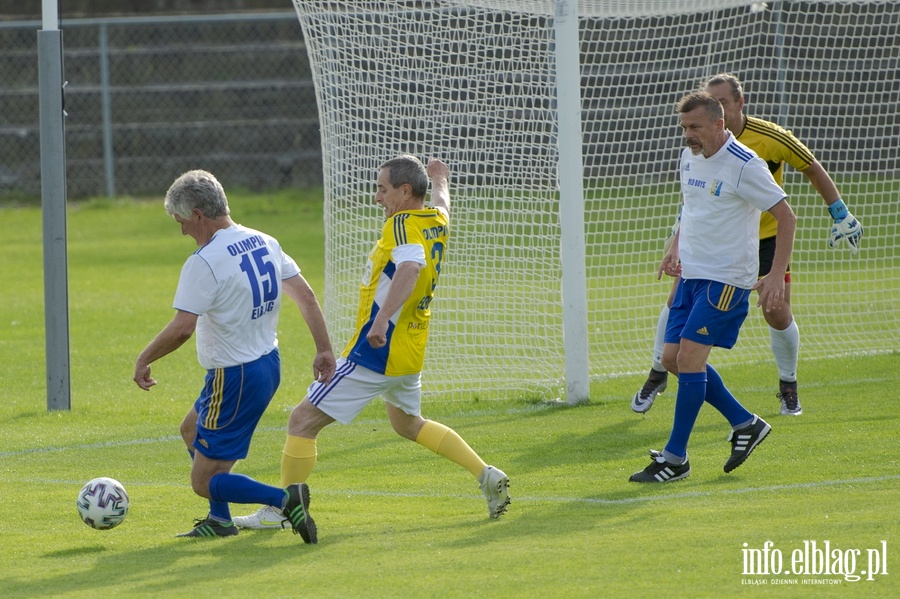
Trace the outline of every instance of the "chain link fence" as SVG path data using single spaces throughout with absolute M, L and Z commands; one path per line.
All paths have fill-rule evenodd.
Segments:
M 63 21 L 63 65 L 68 197 L 162 195 L 179 173 L 200 167 L 215 173 L 227 188 L 264 189 L 321 185 L 322 162 L 315 94 L 301 28 L 294 12 L 216 16 L 88 19 Z M 40 197 L 40 145 L 37 37 L 40 21 L 0 22 L 0 47 L 5 48 L 0 64 L 0 194 Z

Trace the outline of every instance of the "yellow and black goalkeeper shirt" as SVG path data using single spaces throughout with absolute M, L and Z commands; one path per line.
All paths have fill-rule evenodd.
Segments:
M 767 162 L 770 170 L 777 184 L 783 189 L 784 163 L 788 163 L 797 170 L 802 172 L 806 169 L 815 161 L 815 157 L 807 147 L 789 131 L 774 123 L 753 117 L 747 117 L 745 128 L 736 139 L 750 148 L 760 157 Z M 763 212 L 760 222 L 760 239 L 775 237 L 777 229 L 777 220 L 767 212 Z

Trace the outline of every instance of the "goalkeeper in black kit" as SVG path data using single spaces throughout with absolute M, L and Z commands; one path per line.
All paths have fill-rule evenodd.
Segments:
M 720 101 L 724 109 L 726 126 L 740 142 L 746 145 L 767 162 L 775 180 L 782 187 L 785 162 L 804 174 L 825 202 L 833 221 L 829 241 L 830 247 L 837 247 L 845 241 L 852 255 L 857 255 L 863 232 L 861 224 L 848 210 L 834 182 L 809 149 L 794 135 L 777 124 L 744 114 L 745 98 L 740 80 L 732 74 L 718 74 L 706 81 L 701 87 Z M 785 300 L 780 310 L 762 311 L 770 330 L 771 347 L 779 374 L 779 391 L 776 396 L 781 401 L 781 415 L 800 416 L 802 411 L 797 388 L 797 371 L 800 341 L 799 330 L 791 309 L 791 270 L 789 266 L 785 276 Z M 635 412 L 644 413 L 651 408 L 657 395 L 666 389 L 669 375 L 661 363 L 663 342 L 669 310 L 678 281 L 677 277 L 659 317 L 652 366 L 647 380 L 632 398 L 631 406 Z M 764 211 L 760 224 L 759 263 L 759 278 L 769 273 L 775 253 L 775 220 Z

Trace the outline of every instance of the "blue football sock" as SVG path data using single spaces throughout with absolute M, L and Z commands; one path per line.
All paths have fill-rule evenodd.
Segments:
M 232 521 L 232 519 L 228 502 L 209 500 L 210 509 L 209 510 L 209 518 L 215 521 L 226 523 Z
M 230 522 L 232 519 L 229 506 L 227 502 L 224 502 L 209 500 L 210 509 L 209 510 L 209 518 L 215 521 L 225 523 Z M 188 448 L 189 457 L 193 462 L 195 455 L 195 450 L 191 448 Z
M 264 484 L 242 474 L 226 473 L 215 474 L 210 480 L 209 485 L 211 498 L 215 501 L 248 504 L 260 504 L 281 507 L 285 498 L 285 489 Z
M 230 522 L 232 519 L 229 506 L 227 502 L 224 502 L 209 500 L 210 509 L 209 510 L 209 518 L 215 521 L 225 523 Z M 189 447 L 188 451 L 190 459 L 193 461 L 195 456 L 195 451 Z
M 707 386 L 707 372 L 698 373 L 679 373 L 673 427 L 667 444 L 664 451 L 683 460 L 687 457 L 687 443 L 697 417 L 705 399 Z
M 751 420 L 753 415 L 743 407 L 725 386 L 720 376 L 714 368 L 708 364 L 707 367 L 707 382 L 706 401 L 720 412 L 728 421 L 733 427 Z

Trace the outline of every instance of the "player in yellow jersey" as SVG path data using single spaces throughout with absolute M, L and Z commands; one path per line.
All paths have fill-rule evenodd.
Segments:
M 489 516 L 495 519 L 505 512 L 509 503 L 508 478 L 501 470 L 486 464 L 454 430 L 421 416 L 421 377 L 429 328 L 432 302 L 449 241 L 449 169 L 441 160 L 431 159 L 426 167 L 414 156 L 401 155 L 382 164 L 377 179 L 376 202 L 384 208 L 386 220 L 381 236 L 370 253 L 360 289 L 356 332 L 338 361 L 335 376 L 330 382 L 313 382 L 302 402 L 295 407 L 289 419 L 288 434 L 283 452 L 281 479 L 304 484 L 317 462 L 317 434 L 334 421 L 349 424 L 375 397 L 382 396 L 392 428 L 401 436 L 416 442 L 467 469 L 478 481 L 488 505 Z M 234 520 L 242 528 L 279 528 L 293 516 L 265 506 L 254 514 Z M 432 181 L 432 208 L 424 206 L 429 177 Z
M 782 186 L 785 162 L 804 174 L 825 202 L 833 219 L 829 243 L 834 248 L 846 239 L 852 255 L 856 255 L 863 233 L 862 226 L 849 212 L 834 182 L 809 149 L 794 135 L 776 124 L 744 114 L 745 100 L 741 81 L 732 74 L 717 74 L 700 86 L 719 100 L 724 109 L 726 126 L 740 142 L 746 145 L 767 162 L 776 182 Z M 781 402 L 781 414 L 797 416 L 803 413 L 797 391 L 797 368 L 800 342 L 799 331 L 791 310 L 791 272 L 789 267 L 785 277 L 785 301 L 780 309 L 762 312 L 770 329 L 771 347 L 780 376 L 778 398 Z M 632 409 L 640 414 L 648 411 L 657 395 L 666 389 L 668 375 L 661 363 L 663 341 L 669 310 L 678 281 L 677 278 L 659 318 L 652 367 L 645 383 L 632 399 Z M 769 272 L 775 252 L 775 220 L 765 211 L 760 221 L 759 276 L 763 277 Z

